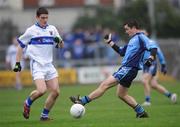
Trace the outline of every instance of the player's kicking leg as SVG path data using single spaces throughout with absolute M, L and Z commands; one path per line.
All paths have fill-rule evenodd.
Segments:
M 32 91 L 28 98 L 25 100 L 24 105 L 23 115 L 25 119 L 29 119 L 30 113 L 30 109 L 33 102 L 38 98 L 45 94 L 46 90 L 47 90 L 45 82 L 43 79 L 37 79 L 36 81 L 35 79 L 36 90 Z
M 117 80 L 112 76 L 110 76 L 100 84 L 98 88 L 93 91 L 87 96 L 80 97 L 79 95 L 77 96 L 71 96 L 70 99 L 73 103 L 78 103 L 84 105 L 95 99 L 96 99 L 102 96 L 106 91 L 108 89 L 116 85 L 117 85 Z

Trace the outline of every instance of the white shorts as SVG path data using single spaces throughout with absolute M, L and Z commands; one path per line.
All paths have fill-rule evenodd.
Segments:
M 46 81 L 50 80 L 54 78 L 58 77 L 58 75 L 57 71 L 52 63 L 44 64 L 46 65 L 41 65 L 41 64 L 37 62 L 32 60 L 30 64 L 31 73 L 33 78 L 33 80 L 40 79 L 44 79 Z

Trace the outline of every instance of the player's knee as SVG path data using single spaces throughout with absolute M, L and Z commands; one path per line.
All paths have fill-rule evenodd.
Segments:
M 156 89 L 157 87 L 157 85 L 153 84 L 151 84 L 151 88 Z
M 142 78 L 141 81 L 143 84 L 148 84 L 149 80 L 145 78 Z
M 59 90 L 55 90 L 55 92 L 54 92 L 56 97 L 58 97 L 60 93 L 60 91 Z
M 52 92 L 53 98 L 55 98 L 56 99 L 59 95 L 60 94 L 59 90 L 53 90 Z
M 41 96 L 45 94 L 46 93 L 46 89 L 42 89 L 44 90 L 38 90 L 39 97 L 40 96 Z
M 125 95 L 126 94 L 121 93 L 117 93 L 118 98 L 123 99 Z

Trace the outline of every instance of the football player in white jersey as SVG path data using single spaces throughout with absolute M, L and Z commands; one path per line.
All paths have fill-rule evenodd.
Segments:
M 21 64 L 20 62 L 22 55 L 23 48 L 27 47 L 27 54 L 30 59 L 30 67 L 33 79 L 36 86 L 36 89 L 30 93 L 29 97 L 25 100 L 24 105 L 24 109 L 23 114 L 24 118 L 28 119 L 30 114 L 30 109 L 33 102 L 40 97 L 45 94 L 47 90 L 49 90 L 49 94 L 45 102 L 44 108 L 41 114 L 40 119 L 42 121 L 44 121 L 51 120 L 48 115 L 54 104 L 58 96 L 60 91 L 59 90 L 58 75 L 57 71 L 52 63 L 53 59 L 53 51 L 55 47 L 63 47 L 64 43 L 55 26 L 47 24 L 48 18 L 48 10 L 43 7 L 39 7 L 36 12 L 36 16 L 37 22 L 26 30 L 25 33 L 18 38 L 19 45 L 18 47 L 18 51 L 16 57 L 16 64 L 14 68 L 15 73 L 16 72 L 20 72 L 21 70 Z
M 12 69 L 14 68 L 16 61 L 16 56 L 18 44 L 16 37 L 13 37 L 12 39 L 12 43 L 8 48 L 6 54 L 6 62 L 7 68 L 11 70 Z M 20 76 L 20 72 L 17 72 L 16 75 L 15 80 L 16 78 L 15 87 L 17 90 L 21 90 L 22 88 L 21 80 Z M 25 61 L 24 56 L 21 61 L 22 68 L 23 70 L 25 63 Z

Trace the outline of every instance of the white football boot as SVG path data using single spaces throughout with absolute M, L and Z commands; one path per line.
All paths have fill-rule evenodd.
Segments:
M 142 106 L 151 106 L 151 102 L 144 101 L 146 102 L 142 103 Z

